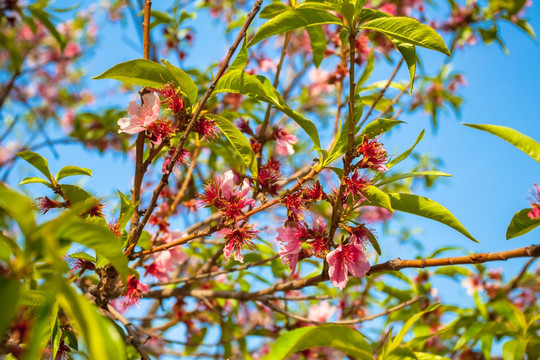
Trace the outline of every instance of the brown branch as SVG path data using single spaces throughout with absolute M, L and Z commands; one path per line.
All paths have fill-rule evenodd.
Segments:
M 214 79 L 204 95 L 198 103 L 196 109 L 193 113 L 191 118 L 183 134 L 180 139 L 175 151 L 167 168 L 154 192 L 150 203 L 145 213 L 143 218 L 135 230 L 131 239 L 131 243 L 126 251 L 129 255 L 135 246 L 144 228 L 157 204 L 158 199 L 163 189 L 168 183 L 168 179 L 171 172 L 183 149 L 188 137 L 205 105 L 215 88 L 217 83 L 225 72 L 232 57 L 242 40 L 246 34 L 248 28 L 261 6 L 262 0 L 257 0 L 252 9 L 248 15 L 240 32 L 234 43 L 230 48 L 217 73 Z
M 139 353 L 141 355 L 141 359 L 146 360 L 150 360 L 150 358 L 143 347 L 141 342 L 136 332 L 133 328 L 133 324 L 121 314 L 110 304 L 108 304 L 107 309 L 112 316 L 116 319 L 120 321 L 125 327 L 129 335 L 128 340 L 136 349 Z
M 263 301 L 264 304 L 273 310 L 293 319 L 307 323 L 315 324 L 320 325 L 326 324 L 345 325 L 352 325 L 371 320 L 387 315 L 391 313 L 402 309 L 419 301 L 425 297 L 423 296 L 417 296 L 417 297 L 397 305 L 388 309 L 380 313 L 350 320 L 346 320 L 331 322 L 320 321 L 312 320 L 308 318 L 296 315 L 288 312 L 274 305 L 267 301 Z
M 217 271 L 213 272 L 194 276 L 175 279 L 165 282 L 157 283 L 149 286 L 161 286 L 186 282 L 205 278 L 212 277 L 224 274 L 228 274 L 234 272 L 240 271 L 272 261 L 279 257 L 279 254 L 272 256 L 272 257 L 248 264 L 236 267 L 231 268 L 226 270 Z
M 528 257 L 536 257 L 540 256 L 540 245 L 530 245 L 530 246 L 498 252 L 475 254 L 465 256 L 435 259 L 428 259 L 406 260 L 396 259 L 380 264 L 373 265 L 367 275 L 393 271 L 398 271 L 405 268 L 420 268 L 464 264 L 474 264 L 495 261 L 504 261 L 511 258 Z M 165 298 L 175 296 L 190 296 L 200 298 L 223 298 L 236 299 L 240 301 L 245 301 L 256 300 L 279 291 L 283 291 L 298 290 L 309 286 L 313 286 L 329 279 L 327 274 L 325 273 L 313 277 L 274 285 L 268 288 L 253 292 L 227 291 L 199 290 L 190 290 L 181 288 L 157 290 L 149 292 L 145 297 L 152 298 Z
M 0 95 L 0 110 L 1 110 L 5 101 L 14 85 L 15 80 L 21 75 L 21 71 L 17 70 L 12 75 L 10 79 L 6 84 L 4 88 L 3 86 L 2 92 Z
M 201 147 L 197 147 L 194 152 L 192 157 L 190 165 L 179 190 L 174 199 L 172 204 L 171 204 L 169 212 L 164 220 L 166 221 L 174 212 L 176 207 L 179 203 L 185 194 L 189 185 L 196 163 L 196 161 L 201 151 Z
M 384 87 L 381 90 L 373 102 L 367 113 L 364 117 L 364 119 L 360 122 L 359 126 L 361 127 L 366 121 L 371 114 L 377 104 L 384 95 L 386 91 L 392 82 L 402 64 L 404 60 L 403 58 L 402 58 L 397 65 L 393 72 L 391 76 Z
M 512 280 L 508 286 L 508 288 L 507 293 L 516 288 L 523 277 L 526 273 L 529 266 L 539 257 L 534 257 L 529 260 L 523 267 L 519 274 Z

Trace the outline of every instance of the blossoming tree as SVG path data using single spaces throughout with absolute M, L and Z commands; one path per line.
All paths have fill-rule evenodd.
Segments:
M 0 292 L 2 299 L 0 352 L 7 359 L 88 357 L 92 359 L 211 358 L 245 359 L 250 358 L 469 359 L 491 358 L 500 339 L 504 359 L 539 358 L 538 272 L 532 274 L 529 267 L 540 254 L 540 244 L 489 253 L 440 258 L 444 248 L 425 258 L 377 261 L 385 251 L 385 232 L 375 235 L 372 224 L 392 222 L 395 212 L 404 212 L 435 220 L 476 241 L 455 216 L 439 202 L 414 194 L 413 179 L 423 179 L 427 188 L 446 174 L 436 169 L 432 160 L 405 171 L 395 167 L 412 155 L 424 132 L 401 154 L 390 154 L 383 144 L 384 135 L 400 124 L 400 114 L 424 108 L 437 128 L 439 110 L 449 106 L 458 110 L 462 101 L 457 90 L 466 83 L 462 74 L 449 72 L 446 66 L 434 77 L 417 70 L 419 46 L 452 57 L 460 48 L 477 42 L 505 44 L 498 34 L 499 23 L 507 21 L 535 36 L 525 18 L 525 1 L 490 1 L 486 4 L 449 2 L 450 12 L 445 20 L 430 17 L 434 11 L 423 1 L 264 1 L 174 2 L 169 9 L 152 9 L 152 1 L 106 3 L 110 21 L 129 16 L 142 24 L 142 58 L 119 63 L 93 79 L 115 79 L 140 97 L 125 107 L 83 112 L 93 96 L 79 91 L 84 47 L 93 45 L 96 31 L 92 10 L 83 11 L 60 25 L 53 13 L 65 11 L 42 1 L 26 5 L 15 0 L 0 2 L 0 42 L 1 74 L 0 109 L 7 125 L 1 136 L 0 170 L 6 180 L 16 159 L 26 160 L 38 175 L 16 180 L 18 185 L 41 184 L 43 193 L 34 200 L 6 183 L 0 183 Z M 54 176 L 39 149 L 74 140 L 102 152 L 127 152 L 135 162 L 130 193 L 120 191 L 107 202 L 68 180 L 73 176 L 92 176 L 92 170 L 79 164 L 63 166 Z M 195 32 L 187 23 L 197 12 L 225 19 L 234 40 L 221 62 L 208 69 L 188 69 L 171 63 L 185 58 Z M 435 292 L 431 280 L 439 275 L 465 281 L 474 298 L 476 307 L 448 305 Z M 535 183 L 531 208 L 518 211 L 510 222 L 506 238 L 514 238 L 540 226 L 540 188 Z M 540 162 L 540 143 L 506 126 L 467 124 L 502 138 Z M 513 258 L 528 258 L 520 273 L 510 280 L 480 264 Z M 386 59 L 396 67 L 385 83 L 370 83 L 371 72 Z M 45 135 L 52 129 L 63 129 L 67 138 L 52 139 Z M 406 82 L 395 79 L 402 65 L 409 69 Z M 13 132 L 18 126 L 32 136 L 21 140 Z M 421 268 L 412 279 L 399 271 L 408 268 Z M 375 319 L 376 336 L 363 330 Z M 395 280 L 405 282 L 407 290 L 393 285 Z M 34 142 L 37 135 L 44 136 L 44 143 Z M 277 42 L 279 51 L 267 46 Z

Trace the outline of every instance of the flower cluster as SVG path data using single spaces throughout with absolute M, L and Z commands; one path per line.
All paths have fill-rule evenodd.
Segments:
M 234 173 L 230 170 L 225 172 L 223 176 L 219 177 L 213 182 L 211 182 L 204 187 L 204 193 L 199 194 L 200 201 L 205 207 L 214 206 L 224 215 L 225 223 L 229 224 L 245 218 L 243 209 L 247 206 L 255 206 L 255 200 L 246 198 L 246 196 L 250 190 L 250 183 L 248 179 L 244 179 L 241 188 L 237 190 Z
M 178 265 L 184 263 L 188 258 L 188 254 L 177 247 L 173 247 L 167 250 L 159 252 L 153 255 L 153 263 L 146 267 L 146 274 L 151 274 L 160 281 L 163 282 L 170 280 L 170 274 L 176 269 Z M 173 231 L 166 234 L 162 240 L 163 244 L 169 244 L 185 236 L 185 234 L 179 231 Z
M 224 248 L 223 253 L 228 262 L 230 258 L 234 252 L 234 259 L 239 262 L 243 263 L 243 255 L 241 251 L 245 246 L 252 249 L 255 247 L 252 241 L 259 231 L 254 229 L 252 225 L 245 223 L 241 226 L 237 226 L 233 228 L 224 228 L 220 230 L 217 234 L 221 236 L 225 239 L 227 243 Z

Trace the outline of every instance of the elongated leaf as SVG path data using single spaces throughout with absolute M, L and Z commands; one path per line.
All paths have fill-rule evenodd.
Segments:
M 261 76 L 250 75 L 241 70 L 234 70 L 226 73 L 218 82 L 214 91 L 214 94 L 221 93 L 237 93 L 252 97 L 272 104 L 278 104 L 278 100 L 272 92 L 272 87 L 269 80 Z
M 176 79 L 166 67 L 155 62 L 143 59 L 136 59 L 121 63 L 120 63 L 107 70 L 101 74 L 92 78 L 93 79 L 114 79 L 129 84 L 137 85 L 145 87 L 154 87 L 158 88 L 169 82 L 174 82 L 181 85 L 175 81 Z
M 115 268 L 122 278 L 125 284 L 127 278 L 128 268 L 128 261 L 122 251 L 122 245 L 120 241 L 108 228 L 95 224 L 87 223 L 78 219 L 72 219 L 58 230 L 58 236 L 63 239 L 78 243 L 93 249 L 100 255 L 107 259 Z
M 409 330 L 414 324 L 419 319 L 425 314 L 434 310 L 440 306 L 440 304 L 433 304 L 423 311 L 414 315 L 407 320 L 404 325 L 396 336 L 390 344 L 390 348 L 393 349 L 397 348 L 402 342 L 404 337 Z
M 315 347 L 325 346 L 340 350 L 358 359 L 373 359 L 370 346 L 359 332 L 346 326 L 334 325 L 325 325 L 313 327 L 304 327 L 286 333 L 278 338 L 265 360 L 272 360 L 285 359 L 297 352 Z
M 70 254 L 69 253 L 68 257 L 74 259 L 80 259 L 85 260 L 91 262 L 95 264 L 96 262 L 96 258 L 87 254 L 83 252 L 78 252 Z
M 370 139 L 380 135 L 388 131 L 395 126 L 405 122 L 392 119 L 381 118 L 367 124 L 362 131 L 362 135 L 367 135 Z
M 439 34 L 430 27 L 419 22 L 411 18 L 405 17 L 383 17 L 369 21 L 360 27 L 364 29 L 368 29 L 380 32 L 390 37 L 406 43 L 419 46 L 440 52 L 449 56 L 451 55 L 443 40 Z
M 414 352 L 414 354 L 418 360 L 451 360 L 450 358 L 441 356 L 439 355 L 432 354 L 421 352 Z
M 375 57 L 373 52 L 370 52 L 365 66 L 361 76 L 356 85 L 355 92 L 358 93 L 364 83 L 368 80 L 372 73 L 374 68 L 375 62 L 374 64 Z
M 362 193 L 364 194 L 367 200 L 362 203 L 362 206 L 375 206 L 382 207 L 392 212 L 394 211 L 392 207 L 391 202 L 389 195 L 381 190 L 375 186 L 368 186 Z
M 415 142 L 410 148 L 395 158 L 388 162 L 387 167 L 389 168 L 399 163 L 404 160 L 411 154 L 415 147 L 422 139 L 424 135 L 425 131 L 426 130 L 422 130 Z
M 219 115 L 207 115 L 207 117 L 215 121 L 216 125 L 226 137 L 242 159 L 247 168 L 251 171 L 252 176 L 256 178 L 258 173 L 256 157 L 251 147 L 249 142 L 241 131 L 229 120 Z
M 502 352 L 503 360 L 517 360 L 524 359 L 524 356 L 527 344 L 527 341 L 521 341 L 518 339 L 514 339 L 506 342 L 503 346 Z
M 422 176 L 438 176 L 451 177 L 452 175 L 443 172 L 437 171 L 420 171 L 418 172 L 414 172 L 398 174 L 385 178 L 377 182 L 377 186 L 385 185 L 386 184 L 406 178 Z
M 291 8 L 285 4 L 281 2 L 273 2 L 263 8 L 259 14 L 259 17 L 265 19 L 270 19 Z
M 17 279 L 13 279 L 0 277 L 0 297 L 2 300 L 2 309 L 0 312 L 0 333 L 3 334 L 5 330 L 16 313 L 17 304 L 20 294 L 22 288 L 20 283 Z
M 130 198 L 118 190 L 117 192 L 118 192 L 120 199 L 120 214 L 119 216 L 118 223 L 120 231 L 122 231 L 125 227 L 129 221 L 133 213 L 135 207 Z
M 23 152 L 16 153 L 16 155 L 29 163 L 41 172 L 48 179 L 52 181 L 52 175 L 49 169 L 47 160 L 39 154 L 31 151 L 21 151 Z
M 55 25 L 50 21 L 50 15 L 43 10 L 35 7 L 28 7 L 33 16 L 39 20 L 47 29 L 50 33 L 58 42 L 60 46 L 62 51 L 65 49 L 66 44 L 66 40 L 64 36 L 58 32 Z
M 92 176 L 92 171 L 89 169 L 79 167 L 75 166 L 65 166 L 57 173 L 55 177 L 57 182 L 58 181 L 63 178 L 70 176 L 83 175 L 88 176 Z
M 540 143 L 516 130 L 508 127 L 496 125 L 482 124 L 463 124 L 465 125 L 480 130 L 488 132 L 510 143 L 540 163 Z
M 412 93 L 413 86 L 414 82 L 416 67 L 416 51 L 415 46 L 401 41 L 396 39 L 390 38 L 390 39 L 396 47 L 404 59 L 408 67 L 409 72 L 410 76 L 410 92 Z
M 348 141 L 348 137 L 349 119 L 348 116 L 343 125 L 331 150 L 327 157 L 324 161 L 323 166 L 325 166 L 329 164 L 342 155 L 347 151 Z
M 32 307 L 42 307 L 46 305 L 47 301 L 47 297 L 49 293 L 47 291 L 37 290 L 27 290 L 22 292 L 20 298 L 19 303 L 22 305 Z
M 31 183 L 39 183 L 44 185 L 50 187 L 52 186 L 49 181 L 41 178 L 35 177 L 27 177 L 23 179 L 18 185 L 19 186 Z
M 466 344 L 472 339 L 476 337 L 481 330 L 485 327 L 485 323 L 474 323 L 467 329 L 456 343 L 453 350 L 457 350 L 461 348 Z
M 463 226 L 448 209 L 435 201 L 428 198 L 411 194 L 397 193 L 388 193 L 391 200 L 392 209 L 405 212 L 420 216 L 437 221 L 454 229 L 473 241 L 478 242 Z
M 340 19 L 326 11 L 322 10 L 306 8 L 298 8 L 285 11 L 274 17 L 261 26 L 248 45 L 249 48 L 262 40 L 271 36 L 297 29 L 306 28 L 310 26 L 326 24 L 341 24 Z
M 313 62 L 317 69 L 320 65 L 325 55 L 326 45 L 327 45 L 326 40 L 325 34 L 322 26 L 318 25 L 316 26 L 311 26 L 306 29 L 308 33 L 310 40 L 311 47 L 313 56 Z
M 513 217 L 507 229 L 506 236 L 507 240 L 523 235 L 527 233 L 535 228 L 540 225 L 540 219 L 531 219 L 527 214 L 533 209 L 529 208 L 518 211 Z
M 65 184 L 61 184 L 60 187 L 63 192 L 72 204 L 73 204 L 84 201 L 88 199 L 92 198 L 92 195 L 85 190 L 80 187 L 75 185 Z
M 81 295 L 77 294 L 72 288 L 64 284 L 58 298 L 61 306 L 73 323 L 78 332 L 84 340 L 91 359 L 116 360 L 126 360 L 126 355 L 124 341 L 111 323 L 106 320 L 88 300 Z
M 244 37 L 244 40 L 242 46 L 238 52 L 238 53 L 236 57 L 230 66 L 229 65 L 228 71 L 240 70 L 244 70 L 247 64 L 248 60 L 247 38 L 248 37 Z
M 367 22 L 375 19 L 391 17 L 391 15 L 382 11 L 377 10 L 373 9 L 366 8 L 364 9 L 359 10 L 361 11 L 357 11 L 358 15 L 358 21 L 361 23 Z
M 171 64 L 166 60 L 162 60 L 160 61 L 164 64 L 176 81 L 176 84 L 180 86 L 180 90 L 185 93 L 187 97 L 191 104 L 195 104 L 197 100 L 198 90 L 196 85 L 190 76 L 181 69 Z
M 23 234 L 28 238 L 35 228 L 36 224 L 34 214 L 34 207 L 32 201 L 27 197 L 13 190 L 3 183 L 0 183 L 0 212 L 4 212 L 6 213 L 17 222 Z

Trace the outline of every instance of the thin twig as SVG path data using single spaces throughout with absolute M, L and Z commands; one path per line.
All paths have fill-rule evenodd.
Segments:
M 322 325 L 323 324 L 350 325 L 352 325 L 367 321 L 369 321 L 402 309 L 419 301 L 425 297 L 423 296 L 419 296 L 412 299 L 397 305 L 377 314 L 354 319 L 350 320 L 345 320 L 332 322 L 318 321 L 314 320 L 287 312 L 279 307 L 274 305 L 267 301 L 263 301 L 264 304 L 273 310 L 293 319 L 307 323 Z
M 128 338 L 131 344 L 134 346 L 141 356 L 142 360 L 150 360 L 150 358 L 143 347 L 141 342 L 136 332 L 133 328 L 133 324 L 121 314 L 110 304 L 108 304 L 107 309 L 112 316 L 122 323 L 128 332 L 129 336 Z
M 529 260 L 523 267 L 519 274 L 512 280 L 508 286 L 508 288 L 507 293 L 516 288 L 523 277 L 526 273 L 528 268 L 538 257 L 534 257 Z
M 402 58 L 397 65 L 393 72 L 391 76 L 384 87 L 381 90 L 373 102 L 371 106 L 361 122 L 360 121 L 359 127 L 363 127 L 362 126 L 366 121 L 369 117 L 377 104 L 384 95 L 386 91 L 392 82 L 402 64 L 404 60 L 403 58 Z

